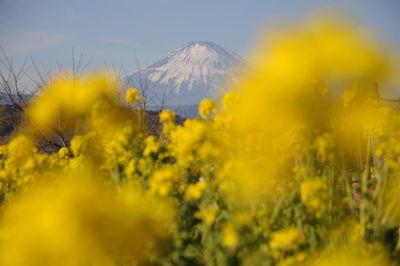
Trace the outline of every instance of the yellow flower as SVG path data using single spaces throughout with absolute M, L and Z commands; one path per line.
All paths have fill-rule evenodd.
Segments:
M 145 145 L 146 145 L 144 150 L 143 153 L 144 156 L 148 156 L 152 153 L 157 153 L 159 149 L 159 143 L 158 145 L 156 138 L 154 136 L 150 136 L 145 139 Z
M 238 242 L 238 235 L 236 231 L 232 225 L 228 223 L 227 223 L 222 226 L 223 240 L 223 245 L 228 248 L 234 248 L 237 246 Z
M 7 155 L 7 146 L 5 145 L 1 145 L 0 148 L 0 155 L 5 156 L 3 155 Z
M 21 162 L 30 158 L 31 156 L 35 151 L 36 150 L 32 141 L 29 137 L 22 135 L 18 135 L 18 136 L 11 140 L 9 144 L 7 145 L 8 153 L 9 157 L 12 158 L 17 161 L 21 161 Z
M 127 90 L 125 94 L 125 98 L 126 102 L 130 104 L 134 104 L 138 102 L 140 99 L 140 94 L 138 90 L 134 88 L 130 88 L 132 89 Z
M 70 153 L 68 148 L 66 147 L 62 147 L 58 152 L 58 153 L 61 159 L 62 158 L 66 158 L 69 154 Z
M 213 100 L 209 99 L 205 98 L 207 99 L 203 99 L 200 104 L 198 109 L 200 116 L 204 119 L 208 119 L 212 118 L 215 114 L 217 110 L 217 108 L 216 104 Z
M 202 195 L 202 191 L 204 190 L 206 186 L 206 182 L 204 181 L 200 181 L 195 184 L 192 184 L 187 187 L 185 192 L 184 199 L 187 201 L 191 201 L 200 199 Z
M 327 206 L 327 202 L 329 199 L 328 191 L 328 187 L 325 181 L 325 177 L 319 178 L 311 178 L 306 180 L 302 182 L 300 186 L 301 200 L 302 202 L 310 213 L 315 215 L 318 219 L 325 211 Z
M 125 168 L 125 173 L 128 178 L 132 177 L 133 173 L 134 174 L 136 170 L 136 161 L 135 159 L 131 159 L 128 163 Z
M 98 73 L 90 75 L 85 75 L 79 78 L 73 76 L 69 76 L 64 73 L 53 78 L 46 86 L 42 94 L 33 100 L 27 111 L 28 117 L 33 124 L 41 130 L 48 131 L 53 127 L 60 126 L 60 120 L 63 120 L 63 123 L 71 127 L 76 120 L 90 113 L 94 105 L 100 101 L 105 102 L 113 102 L 118 95 L 119 89 L 114 75 L 110 73 Z
M 200 211 L 195 213 L 195 217 L 199 219 L 202 219 L 207 225 L 211 225 L 214 223 L 216 216 L 218 212 L 218 208 L 215 206 L 210 206 L 210 207 L 202 209 Z
M 175 168 L 171 166 L 167 166 L 167 167 L 161 169 L 154 172 L 150 179 L 149 186 L 150 184 L 150 192 L 151 192 L 160 196 L 166 196 L 171 192 L 174 182 L 178 180 L 179 176 L 178 172 Z
M 160 200 L 133 188 L 123 187 L 118 195 L 114 194 L 100 183 L 88 178 L 92 174 L 79 172 L 83 176 L 61 176 L 57 174 L 50 174 L 59 181 L 37 184 L 28 191 L 14 200 L 12 207 L 7 209 L 7 214 L 1 225 L 2 236 L 0 240 L 0 264 L 18 266 L 43 265 L 58 265 L 62 266 L 79 265 L 119 265 L 129 261 L 135 264 L 145 264 L 157 247 L 156 243 L 168 237 L 168 228 L 172 225 L 173 218 L 169 203 Z
M 305 240 L 304 236 L 297 228 L 291 227 L 290 228 L 286 228 L 272 233 L 271 238 L 269 245 L 272 250 L 275 257 L 277 258 L 281 256 L 281 252 L 284 251 L 290 251 L 294 250 L 306 241 Z
M 192 160 L 194 156 L 198 152 L 207 157 L 211 153 L 209 152 L 214 152 L 214 149 L 206 147 L 203 149 L 198 150 L 200 146 L 206 138 L 207 132 L 207 123 L 204 121 L 192 119 L 189 119 L 184 122 L 183 128 L 182 126 L 177 127 L 175 131 L 171 132 L 171 149 L 174 154 L 177 158 L 179 164 L 185 165 L 189 164 Z
M 175 122 L 175 113 L 173 111 L 169 110 L 164 110 L 159 114 L 159 118 L 161 123 L 170 122 Z
M 71 140 L 70 145 L 72 151 L 74 155 L 75 156 L 79 156 L 80 152 L 81 154 L 82 147 L 84 143 L 84 137 L 79 135 L 77 135 Z
M 165 135 L 169 135 L 175 128 L 175 113 L 169 110 L 163 110 L 159 115 L 159 119 L 162 124 L 163 128 L 163 134 Z

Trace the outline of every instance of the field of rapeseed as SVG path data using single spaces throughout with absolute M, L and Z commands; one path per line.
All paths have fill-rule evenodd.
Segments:
M 262 42 L 252 55 L 249 71 L 242 75 L 236 84 L 228 84 L 225 96 L 216 102 L 205 98 L 198 108 L 201 119 L 187 119 L 183 125 L 176 125 L 174 112 L 164 110 L 159 117 L 163 127 L 160 137 L 143 134 L 143 116 L 138 107 L 143 99 L 136 89 L 128 90 L 122 102 L 118 77 L 108 72 L 99 72 L 76 77 L 63 72 L 49 80 L 43 92 L 28 106 L 24 124 L 7 145 L 0 147 L 0 266 L 58 266 L 186 265 L 400 265 L 400 108 L 382 99 L 380 89 L 388 87 L 396 69 L 392 56 L 371 40 L 345 25 L 331 21 L 321 21 L 277 33 L 267 44 Z M 52 154 L 40 153 L 36 147 L 36 134 L 46 135 L 55 128 L 74 136 L 67 146 Z

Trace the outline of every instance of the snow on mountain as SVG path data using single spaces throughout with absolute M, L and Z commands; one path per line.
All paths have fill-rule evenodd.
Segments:
M 160 104 L 162 98 L 166 99 L 165 104 L 170 106 L 185 105 L 193 105 L 197 104 L 205 97 L 211 98 L 215 97 L 219 87 L 227 80 L 234 78 L 236 72 L 244 61 L 236 54 L 212 42 L 198 41 L 189 43 L 184 46 L 173 51 L 158 61 L 146 67 L 135 72 L 127 77 L 128 82 L 130 86 L 138 88 L 147 87 L 150 99 L 150 103 L 155 105 Z

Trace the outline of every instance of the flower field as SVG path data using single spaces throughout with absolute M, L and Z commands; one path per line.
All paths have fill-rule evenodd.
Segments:
M 262 39 L 251 55 L 248 70 L 235 83 L 227 84 L 224 96 L 218 100 L 203 99 L 199 107 L 200 119 L 187 119 L 182 126 L 175 123 L 175 114 L 167 109 L 158 115 L 163 128 L 160 136 L 146 135 L 143 126 L 143 114 L 139 107 L 143 98 L 136 89 L 127 90 L 124 100 L 120 96 L 121 88 L 118 76 L 106 71 L 77 76 L 62 72 L 48 81 L 43 91 L 28 106 L 24 123 L 9 142 L 0 148 L 0 266 L 172 265 L 400 265 L 400 110 L 395 101 L 389 101 L 380 95 L 396 79 L 394 56 L 376 42 L 345 24 L 324 20 L 274 33 L 268 43 Z M 45 136 L 56 128 L 73 138 L 56 153 L 40 153 L 36 146 L 38 134 Z

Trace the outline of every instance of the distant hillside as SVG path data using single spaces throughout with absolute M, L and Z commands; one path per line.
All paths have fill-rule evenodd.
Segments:
M 185 118 L 200 118 L 198 111 L 198 105 L 178 105 L 174 106 L 166 106 L 162 109 L 167 109 L 172 111 L 178 116 Z M 160 109 L 160 106 L 150 106 L 148 109 L 148 110 L 155 111 Z
M 10 105 L 11 103 L 11 101 L 8 94 L 4 92 L 0 92 L 0 105 Z M 31 94 L 21 94 L 22 98 L 24 102 L 28 102 L 29 100 L 32 96 Z M 16 101 L 18 98 L 18 96 L 16 95 L 12 95 L 12 96 Z

